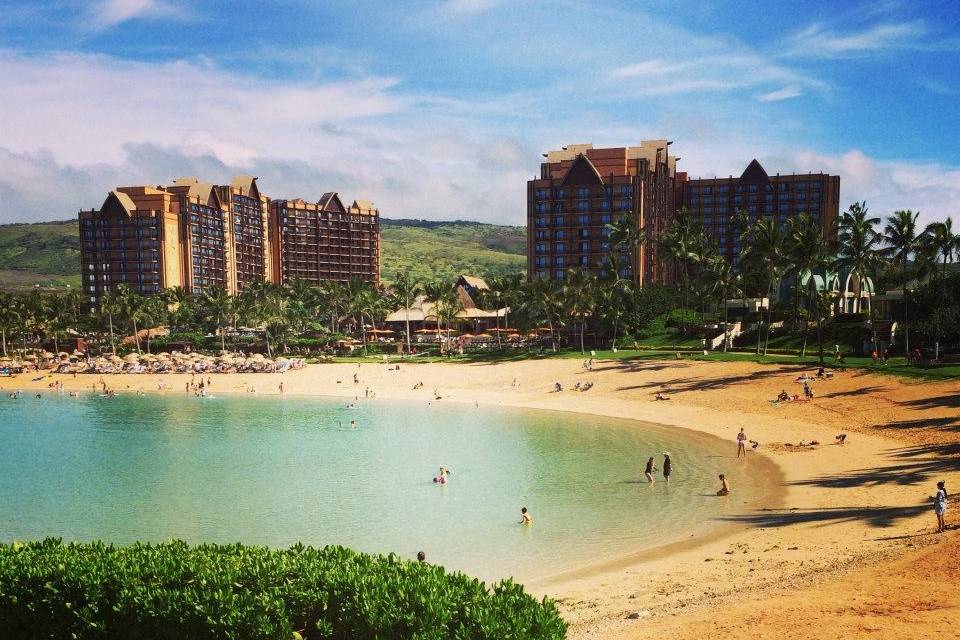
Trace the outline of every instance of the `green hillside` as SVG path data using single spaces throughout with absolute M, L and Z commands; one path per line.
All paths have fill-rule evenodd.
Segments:
M 464 221 L 440 222 L 416 220 L 382 220 L 381 272 L 384 280 L 391 281 L 398 270 L 422 281 L 451 278 L 462 273 L 489 276 L 513 273 L 525 270 L 525 228 Z M 42 223 L 0 225 L 0 289 L 20 289 L 35 286 L 79 285 L 79 241 L 76 221 L 58 221 Z

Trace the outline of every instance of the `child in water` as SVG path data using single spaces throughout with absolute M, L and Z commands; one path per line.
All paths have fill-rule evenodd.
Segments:
M 520 524 L 528 525 L 533 523 L 533 517 L 528 511 L 526 507 L 521 507 L 521 519 Z
M 724 474 L 720 474 L 719 478 L 721 482 L 721 488 L 717 492 L 717 496 L 724 496 L 729 495 L 730 491 L 729 484 Z
M 441 465 L 440 467 L 438 476 L 434 477 L 433 482 L 440 484 L 447 484 L 447 477 L 450 472 L 445 467 Z

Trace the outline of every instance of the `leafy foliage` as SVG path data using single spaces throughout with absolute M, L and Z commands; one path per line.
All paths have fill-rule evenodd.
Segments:
M 0 628 L 22 640 L 69 638 L 76 640 L 151 640 L 182 639 L 291 640 L 296 632 L 303 639 L 402 638 L 480 640 L 561 639 L 567 629 L 551 600 L 538 601 L 510 580 L 490 586 L 459 573 L 448 574 L 440 567 L 402 560 L 394 556 L 373 556 L 334 546 L 320 549 L 299 545 L 283 550 L 238 545 L 188 545 L 182 541 L 117 547 L 99 542 L 66 545 L 56 538 L 27 544 L 0 545 Z

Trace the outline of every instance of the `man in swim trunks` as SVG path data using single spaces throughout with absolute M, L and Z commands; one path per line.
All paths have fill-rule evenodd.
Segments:
M 738 446 L 737 453 L 738 458 L 742 456 L 745 457 L 746 453 L 745 445 L 747 440 L 747 436 L 745 434 L 744 428 L 741 427 L 737 439 Z

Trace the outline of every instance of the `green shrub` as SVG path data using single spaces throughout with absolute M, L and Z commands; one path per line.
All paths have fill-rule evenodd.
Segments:
M 504 581 L 489 588 L 482 582 L 459 573 L 448 574 L 440 567 L 402 560 L 394 556 L 372 556 L 333 546 L 320 549 L 299 545 L 283 550 L 238 545 L 188 545 L 182 541 L 117 547 L 100 542 L 63 544 L 58 538 L 24 544 L 0 545 L 0 626 L 5 636 L 18 639 L 125 640 L 261 640 L 292 640 L 297 632 L 304 640 L 361 638 L 394 639 L 557 639 L 565 637 L 566 626 L 550 600 L 537 601 L 514 582 Z

